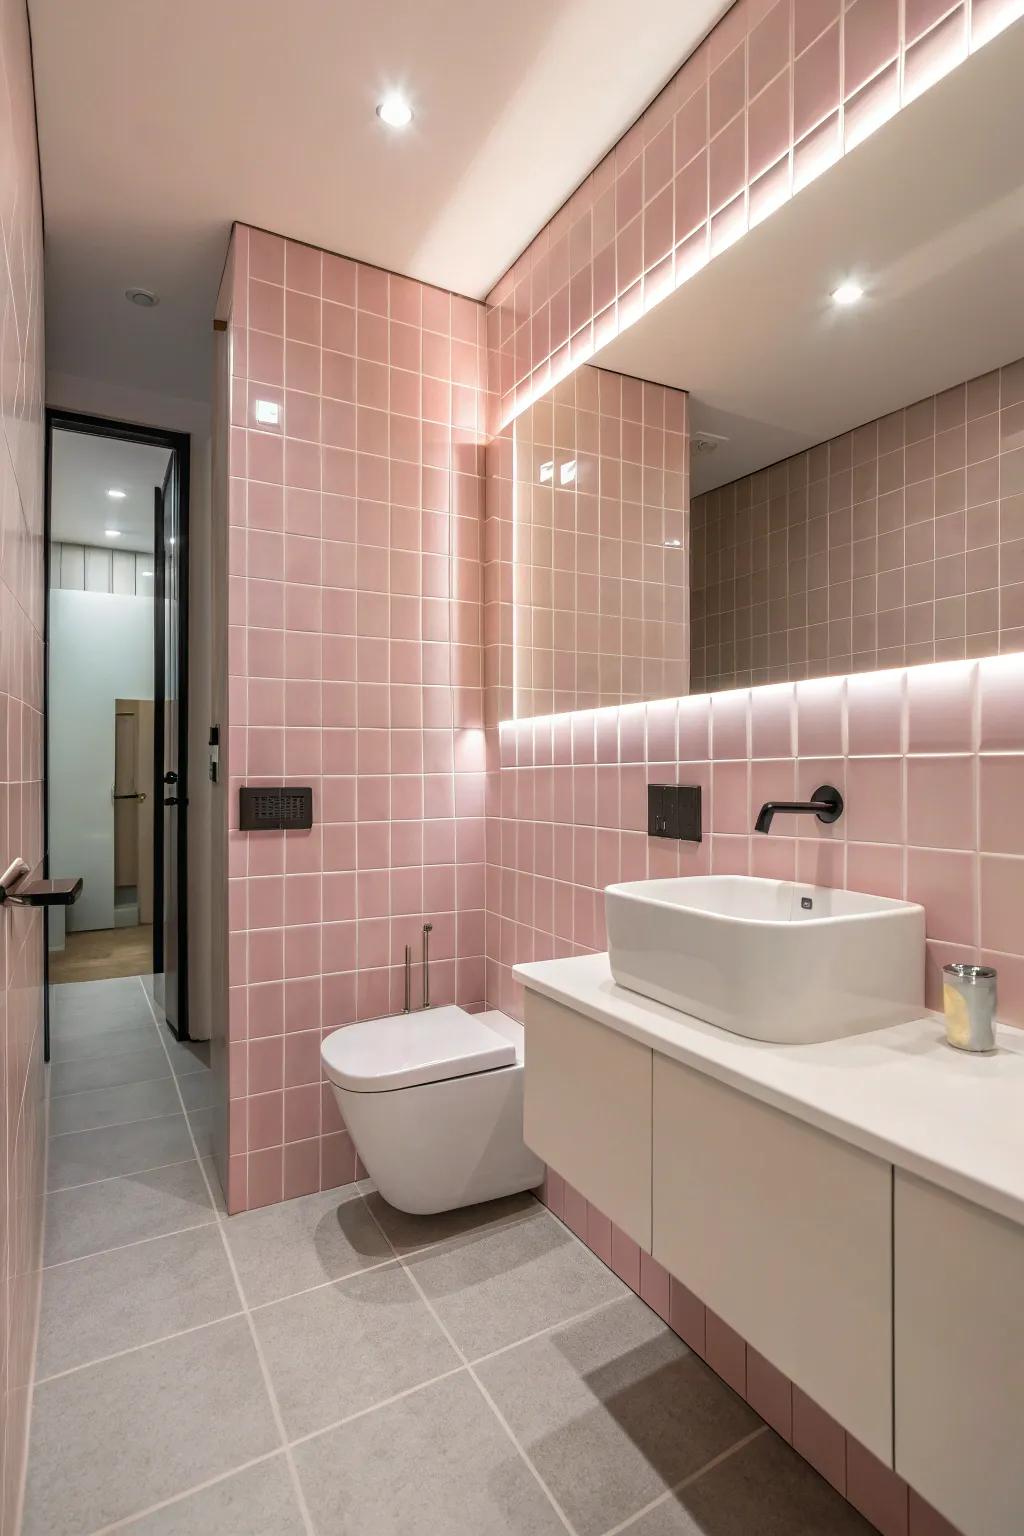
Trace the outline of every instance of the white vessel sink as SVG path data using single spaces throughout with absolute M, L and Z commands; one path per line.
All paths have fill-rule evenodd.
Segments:
M 925 912 L 920 905 L 866 894 L 745 876 L 710 876 L 633 882 L 609 886 L 605 893 L 610 966 L 616 983 L 709 1023 L 752 1038 L 778 1043 L 805 1043 L 836 1038 L 914 1018 L 924 1010 Z

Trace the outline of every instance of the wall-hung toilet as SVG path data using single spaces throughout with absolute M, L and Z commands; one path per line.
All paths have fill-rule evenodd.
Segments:
M 398 1209 L 419 1215 L 452 1209 L 537 1187 L 543 1178 L 543 1165 L 523 1142 L 524 1033 L 521 1025 L 497 1011 L 471 1015 L 455 1005 L 351 1024 L 335 1031 L 322 1042 L 322 1065 L 361 1160 L 383 1197 Z

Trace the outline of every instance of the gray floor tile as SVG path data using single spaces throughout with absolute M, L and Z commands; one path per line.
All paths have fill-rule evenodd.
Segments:
M 246 1320 L 233 1318 L 39 1385 L 35 1392 L 23 1536 L 77 1536 L 129 1516 L 275 1448 L 276 1429 Z
M 761 1421 L 640 1301 L 632 1298 L 479 1365 L 478 1374 L 580 1536 L 593 1536 L 626 1519 L 756 1428 Z
M 51 1136 L 164 1116 L 181 1111 L 174 1079 L 168 1075 L 161 1079 L 86 1091 L 57 1098 L 51 1101 L 49 1128 Z
M 357 1194 L 334 1190 L 295 1199 L 236 1216 L 227 1223 L 226 1232 L 248 1303 L 254 1306 L 342 1277 L 391 1257 L 391 1249 Z
M 209 1068 L 205 1067 L 180 1077 L 180 1089 L 186 1112 L 203 1110 L 217 1106 L 226 1095 L 217 1077 Z
M 210 1322 L 242 1309 L 217 1225 L 210 1225 L 44 1270 L 37 1373 L 42 1378 Z
M 433 1385 L 295 1448 L 296 1464 L 318 1536 L 471 1536 L 565 1536 L 564 1526 L 509 1439 L 466 1373 Z
M 135 1049 L 107 1056 L 103 1055 L 77 1061 L 53 1060 L 49 1068 L 49 1091 L 51 1099 L 64 1095 L 114 1086 L 168 1078 L 171 1074 L 166 1056 L 158 1041 L 143 1049 Z
M 180 1078 L 198 1072 L 208 1072 L 210 1068 L 210 1043 L 199 1041 L 177 1041 L 166 1026 L 161 1031 L 161 1036 L 166 1047 L 174 1074 Z
M 199 1166 L 194 1161 L 51 1194 L 47 1195 L 44 1263 L 52 1265 L 216 1220 Z
M 152 1028 L 152 1016 L 145 995 L 137 977 L 108 979 L 90 982 L 57 984 L 51 990 L 51 1028 L 58 1028 L 68 1024 L 83 1024 L 98 1032 L 136 1021 L 148 1022 Z
M 55 1137 L 49 1142 L 48 1189 L 57 1190 L 99 1180 L 156 1168 L 192 1158 L 194 1154 L 185 1118 L 180 1112 L 174 1115 L 123 1126 L 114 1126 Z
M 629 1536 L 751 1536 L 845 1536 L 875 1536 L 874 1528 L 781 1439 L 768 1431 L 628 1528 Z
M 53 1028 L 51 1034 L 51 1050 L 52 1060 L 63 1064 L 94 1059 L 98 1057 L 115 1056 L 148 1049 L 159 1044 L 152 1020 L 124 1023 L 103 1032 L 96 1032 L 87 1021 L 67 1023 Z
M 437 1376 L 460 1363 L 406 1275 L 396 1263 L 256 1310 L 252 1315 L 289 1436 L 304 1435 Z
M 224 1192 L 215 1158 L 211 1156 L 201 1156 L 201 1164 L 209 1185 L 215 1209 L 223 1215 L 227 1214 Z
M 365 1189 L 368 1206 L 397 1253 L 405 1254 L 467 1232 L 478 1232 L 535 1214 L 539 1203 L 528 1193 L 432 1215 L 418 1216 L 400 1211 L 389 1205 L 371 1185 Z
M 189 1111 L 187 1120 L 199 1154 L 201 1158 L 213 1157 L 216 1153 L 217 1137 L 218 1128 L 226 1123 L 226 1106 Z M 187 1077 L 177 1080 L 183 1084 L 191 1079 Z
M 534 1201 L 531 1214 L 517 1221 L 468 1232 L 406 1261 L 459 1347 L 472 1359 L 505 1346 L 602 1303 L 629 1293 L 616 1276 Z
M 134 1536 L 304 1536 L 305 1529 L 291 1477 L 283 1455 L 279 1454 L 132 1522 L 123 1528 Z

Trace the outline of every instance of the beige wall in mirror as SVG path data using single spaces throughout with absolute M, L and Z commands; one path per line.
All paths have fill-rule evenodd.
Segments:
M 776 682 L 1024 650 L 1024 168 L 1019 152 L 1024 39 L 1023 27 L 999 49 L 983 50 L 891 120 L 732 247 L 710 253 L 713 260 L 515 418 L 497 448 L 488 492 L 493 566 L 512 560 L 511 604 L 492 606 L 489 635 L 503 713 L 524 717 Z

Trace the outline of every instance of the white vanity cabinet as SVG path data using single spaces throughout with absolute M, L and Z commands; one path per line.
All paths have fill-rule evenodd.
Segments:
M 1017 1224 L 897 1168 L 895 1175 L 895 1470 L 967 1536 L 1019 1536 L 1024 1529 L 1024 1463 L 1018 1442 L 1024 1409 L 1024 1230 Z
M 525 1013 L 527 1067 L 524 1094 L 524 1135 L 528 1146 L 649 1253 L 651 1248 L 651 1134 L 652 1050 L 542 996 L 528 992 Z
M 653 1079 L 653 1253 L 655 1258 L 888 1465 L 892 1465 L 892 1336 L 891 1165 L 664 1056 L 655 1055 Z

